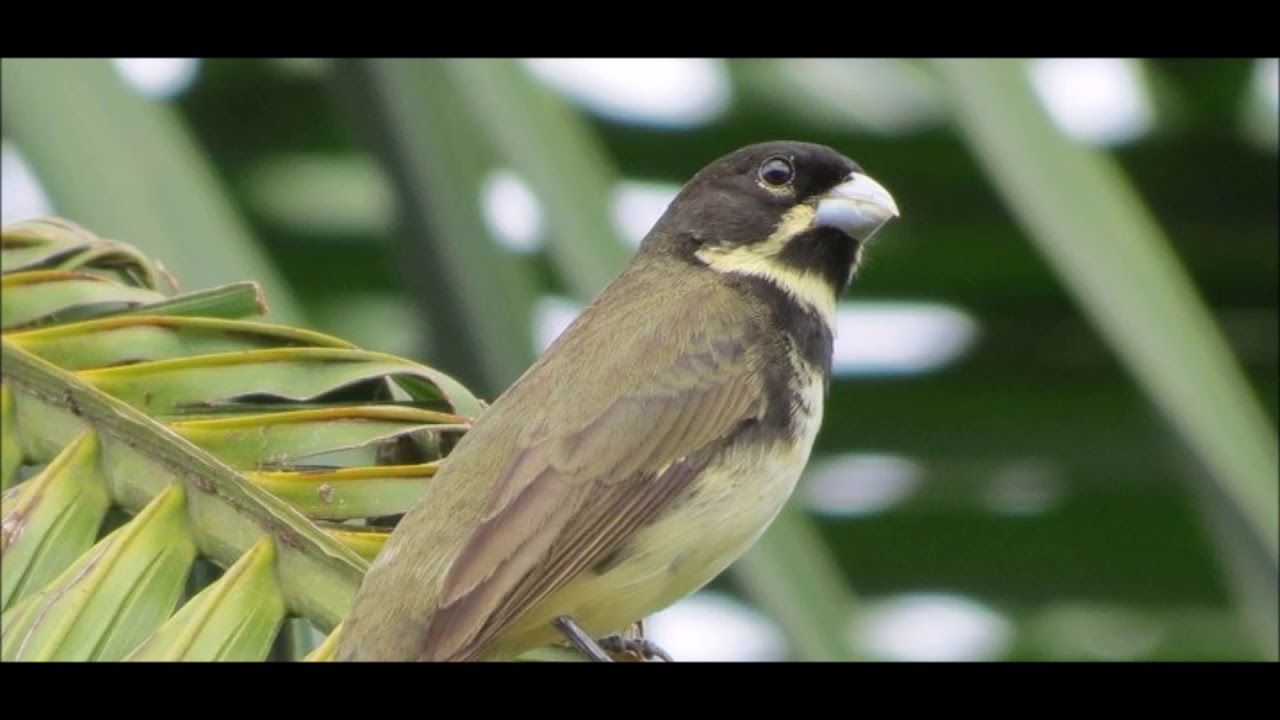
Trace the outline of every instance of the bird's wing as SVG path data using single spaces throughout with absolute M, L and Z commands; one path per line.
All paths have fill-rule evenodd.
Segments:
M 682 352 L 653 368 L 651 377 L 633 378 L 624 391 L 586 423 L 518 447 L 492 487 L 481 521 L 449 569 L 424 644 L 423 659 L 465 659 L 480 654 L 488 643 L 532 607 L 617 548 L 634 531 L 648 522 L 697 475 L 718 446 L 741 424 L 756 421 L 765 409 L 759 378 L 752 368 L 745 332 L 700 333 Z

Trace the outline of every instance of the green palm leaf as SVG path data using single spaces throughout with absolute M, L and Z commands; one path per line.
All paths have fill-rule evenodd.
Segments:
M 322 634 L 337 627 L 388 524 L 367 522 L 405 512 L 434 472 L 437 460 L 483 405 L 460 384 L 436 370 L 316 333 L 241 319 L 264 308 L 257 290 L 246 283 L 174 298 L 173 285 L 160 267 L 129 248 L 57 219 L 9 225 L 3 231 L 3 380 L 0 437 L 4 444 L 2 659 L 159 660 L 265 659 L 288 617 L 302 618 Z M 201 588 L 192 570 L 201 557 L 227 570 Z M 113 527 L 113 508 L 130 517 Z

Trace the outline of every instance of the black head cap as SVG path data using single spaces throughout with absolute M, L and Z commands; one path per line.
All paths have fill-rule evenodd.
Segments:
M 685 185 L 645 240 L 643 247 L 654 245 L 690 253 L 707 244 L 725 245 L 758 243 L 766 239 L 775 229 L 786 213 L 797 205 L 812 202 L 861 170 L 858 164 L 827 146 L 795 141 L 774 141 L 743 147 L 707 165 Z

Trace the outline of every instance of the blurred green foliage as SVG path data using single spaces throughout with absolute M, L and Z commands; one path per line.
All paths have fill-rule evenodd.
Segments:
M 726 63 L 734 100 L 723 117 L 690 128 L 657 127 L 594 116 L 539 85 L 514 61 L 206 60 L 195 85 L 171 102 L 132 96 L 102 61 L 4 61 L 3 130 L 40 176 L 56 210 L 105 236 L 126 239 L 175 268 L 188 289 L 247 277 L 268 281 L 268 299 L 313 327 L 371 348 L 408 354 L 451 373 L 492 398 L 534 357 L 528 327 L 536 298 L 549 292 L 585 300 L 626 258 L 608 221 L 608 183 L 617 178 L 680 183 L 713 158 L 746 143 L 785 137 L 825 143 L 847 152 L 893 192 L 905 215 L 882 234 L 851 293 L 853 300 L 937 301 L 961 308 L 978 322 L 980 339 L 963 359 L 936 372 L 895 377 L 846 377 L 834 382 L 818 453 L 863 451 L 898 454 L 921 463 L 924 480 L 908 498 L 883 512 L 850 518 L 796 512 L 726 587 L 744 590 L 789 630 L 798 657 L 847 656 L 837 615 L 852 587 L 862 604 L 905 592 L 965 594 L 1010 616 L 1018 632 L 1005 657 L 1016 659 L 1111 658 L 1087 639 L 1138 628 L 1154 639 L 1124 657 L 1135 659 L 1247 659 L 1275 657 L 1275 424 L 1277 412 L 1277 174 L 1274 142 L 1259 144 L 1250 108 L 1254 60 L 1142 62 L 1156 111 L 1154 131 L 1116 148 L 1085 151 L 1062 137 L 1029 105 L 1022 64 L 741 60 Z M 517 169 L 542 197 L 550 237 L 545 251 L 519 255 L 493 244 L 480 217 L 479 184 L 492 167 Z M 999 484 L 1030 467 L 1050 480 L 1057 498 L 1034 513 L 1001 512 L 991 499 Z M 1069 262 L 1072 229 L 1140 228 L 1142 251 L 1110 260 L 1106 238 L 1086 234 Z M 1161 325 L 1135 356 L 1120 318 Z M 1177 288 L 1171 296 L 1128 281 L 1126 272 Z M 1110 263 L 1124 266 L 1104 277 L 1083 276 Z M 1206 378 L 1216 383 L 1204 392 L 1183 392 Z M 1102 176 L 1097 188 L 1072 183 Z

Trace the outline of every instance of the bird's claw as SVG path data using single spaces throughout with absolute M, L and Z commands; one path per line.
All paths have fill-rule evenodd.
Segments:
M 654 661 L 673 662 L 672 657 L 655 643 L 643 637 L 643 624 L 638 621 L 624 635 L 614 635 L 595 640 L 569 616 L 560 616 L 553 621 L 553 625 L 564 634 L 569 643 L 590 660 L 597 662 L 634 661 Z
M 664 650 L 654 642 L 645 638 L 614 635 L 600 639 L 598 643 L 601 648 L 611 654 L 622 654 L 637 657 L 642 661 L 651 661 L 674 662 L 673 658 Z

